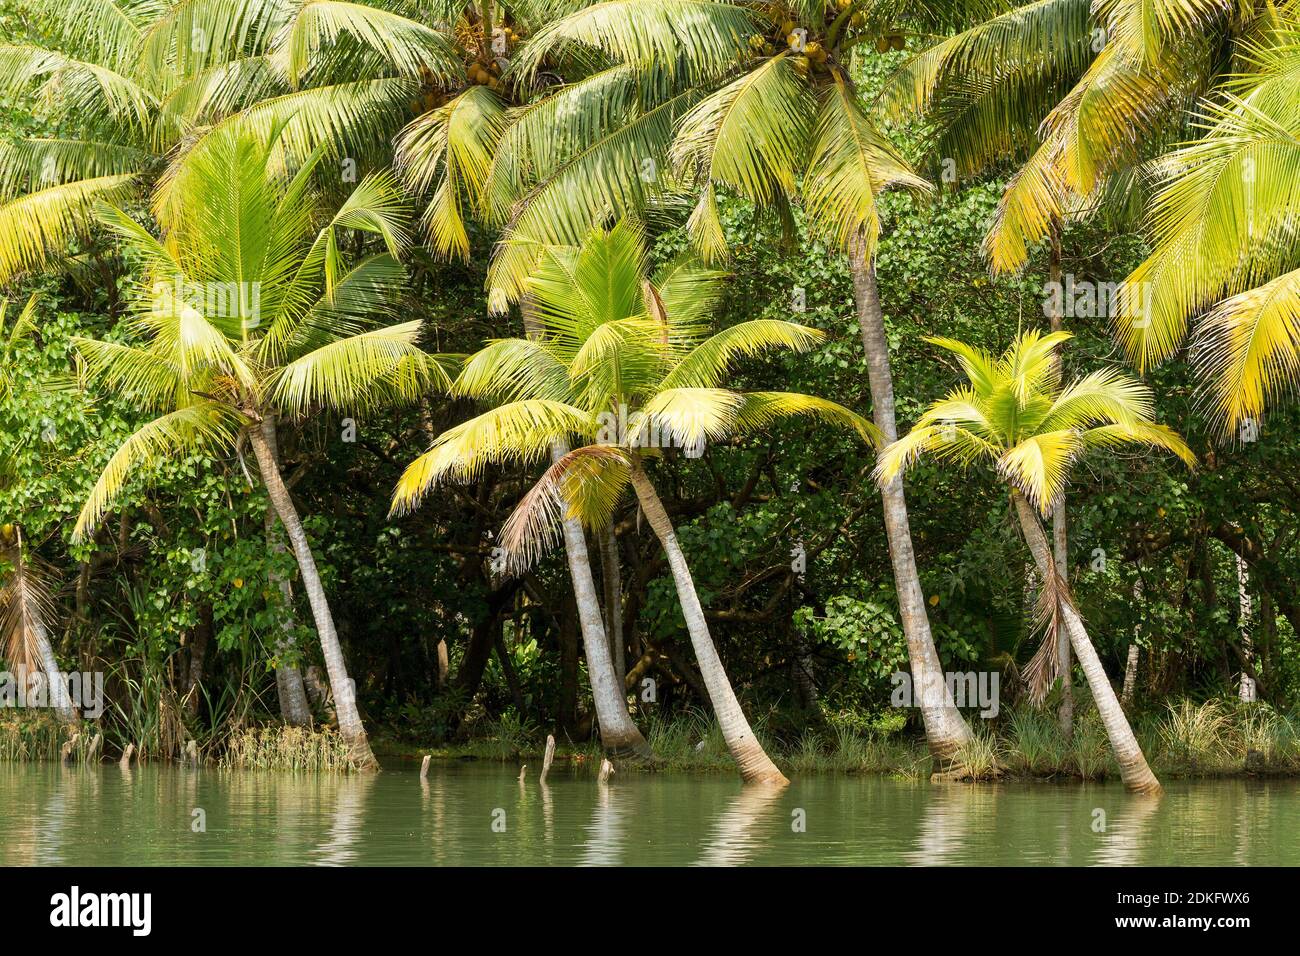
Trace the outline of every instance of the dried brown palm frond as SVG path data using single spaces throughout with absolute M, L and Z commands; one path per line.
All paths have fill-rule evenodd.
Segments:
M 46 622 L 53 618 L 54 610 L 47 582 L 51 576 L 37 559 L 23 552 L 20 539 L 2 547 L 0 558 L 7 567 L 0 591 L 0 650 L 11 667 L 37 671 L 43 670 L 36 634 L 47 629 Z
M 1032 626 L 1034 630 L 1041 630 L 1043 634 L 1040 646 L 1021 673 L 1021 680 L 1027 691 L 1029 701 L 1035 706 L 1041 706 L 1051 688 L 1061 673 L 1058 646 L 1060 630 L 1064 625 L 1062 619 L 1062 610 L 1065 605 L 1073 606 L 1073 600 L 1067 584 L 1053 566 L 1047 579 L 1041 588 L 1035 606 Z

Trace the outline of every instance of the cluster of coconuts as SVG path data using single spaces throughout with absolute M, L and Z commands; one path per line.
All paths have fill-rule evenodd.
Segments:
M 501 67 L 497 62 L 491 61 L 485 65 L 475 60 L 467 69 L 467 75 L 471 83 L 488 87 L 494 90 L 502 89 L 500 79 Z

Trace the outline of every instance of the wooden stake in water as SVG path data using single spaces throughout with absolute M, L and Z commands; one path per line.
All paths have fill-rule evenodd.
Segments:
M 424 781 L 427 777 L 431 759 L 431 755 L 426 754 L 423 758 L 420 770 L 420 779 Z
M 62 745 L 61 752 L 61 760 L 64 764 L 71 762 L 73 752 L 80 737 L 80 733 L 74 733 L 71 738 Z
M 608 780 L 614 773 L 614 766 L 607 758 L 603 758 L 598 775 L 598 783 L 603 784 L 607 784 Z
M 522 785 L 525 781 L 525 776 L 527 768 L 527 764 L 521 766 L 518 778 L 518 782 Z
M 101 734 L 96 734 L 92 740 L 88 750 L 86 758 L 88 762 L 95 760 L 103 739 Z
M 540 778 L 540 783 L 545 783 L 554 758 L 555 749 L 556 745 L 554 735 L 548 735 L 546 745 L 544 756 L 543 766 Z
M 120 767 L 123 769 L 128 769 L 130 765 L 130 762 L 136 748 L 134 743 L 128 743 L 128 744 L 120 760 Z

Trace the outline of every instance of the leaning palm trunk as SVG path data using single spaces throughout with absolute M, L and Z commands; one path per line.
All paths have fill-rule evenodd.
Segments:
M 284 658 L 292 652 L 294 647 L 294 625 L 292 617 L 293 599 L 292 586 L 289 580 L 275 570 L 271 568 L 268 572 L 268 580 L 279 592 L 285 607 L 285 618 L 281 625 L 281 636 L 276 640 L 275 649 L 277 659 L 276 674 L 277 692 L 282 717 L 289 726 L 308 726 L 311 722 L 311 713 L 301 672 L 297 667 L 283 662 Z M 286 548 L 281 538 L 274 533 L 274 511 L 267 511 L 266 531 L 268 547 L 272 553 L 283 553 Z
M 626 667 L 623 626 L 621 578 L 617 538 L 612 525 L 600 530 L 599 537 L 606 626 L 609 639 L 612 664 L 616 679 L 621 683 L 626 675 Z
M 788 784 L 788 780 L 770 759 L 752 731 L 726 674 L 712 639 L 690 572 L 668 516 L 635 451 L 629 454 L 631 481 L 642 509 L 666 554 L 701 675 L 725 742 L 746 783 Z
M 648 758 L 652 756 L 650 748 L 629 714 L 622 680 L 615 673 L 607 640 L 584 532 L 578 518 L 568 518 L 562 523 L 565 546 L 578 611 L 580 627 L 603 749 L 610 753 Z M 556 460 L 565 453 L 558 447 L 552 450 Z
M 1081 666 L 1120 768 L 1121 777 L 1127 789 L 1135 792 L 1157 794 L 1161 792 L 1161 785 L 1149 767 L 1081 619 L 1069 600 L 1063 596 L 1058 604 L 1061 623 L 1069 635 L 1073 651 Z M 1056 572 L 1050 547 L 1032 506 L 1018 491 L 1012 494 L 1021 527 L 1040 574 L 1046 582 L 1051 581 Z
M 277 692 L 282 717 L 289 726 L 308 726 L 311 722 L 311 713 L 301 673 L 296 666 L 284 663 L 284 658 L 294 650 L 293 599 L 291 582 L 272 568 L 268 573 L 269 583 L 279 591 L 285 607 L 285 616 L 281 628 L 281 635 L 275 646 L 277 659 L 276 674 Z M 274 416 L 264 415 L 261 430 L 278 466 L 280 461 L 277 430 Z M 283 542 L 275 533 L 273 511 L 267 511 L 265 526 L 268 548 L 272 553 L 281 554 L 285 549 Z
M 287 533 L 297 561 L 320 640 L 338 720 L 339 730 L 348 746 L 353 763 L 360 769 L 377 770 L 378 766 L 357 708 L 354 684 L 350 678 L 323 587 L 303 525 L 283 480 L 274 454 L 261 427 L 255 425 L 247 431 L 257 459 L 269 497 Z
M 1068 635 L 1063 631 L 1058 637 L 1057 652 L 1062 694 L 1058 715 L 1059 724 L 1064 738 L 1072 737 L 1074 710 L 1071 649 Z M 1064 493 L 1053 510 L 1053 543 L 1055 563 L 1062 580 L 1068 584 L 1068 528 Z M 1059 289 L 1062 276 L 1061 220 L 1053 216 L 1050 231 L 1049 284 Z M 1052 332 L 1063 331 L 1063 302 L 1059 295 L 1050 299 L 1050 328 Z M 1059 346 L 1054 353 L 1059 368 L 1062 358 Z
M 963 746 L 972 739 L 972 732 L 953 702 L 930 630 L 911 537 L 903 480 L 898 476 L 883 485 L 881 491 L 887 537 L 912 674 L 929 748 L 937 770 L 951 770 Z M 894 395 L 887 342 L 874 267 L 859 241 L 849 252 L 857 312 L 866 356 L 875 423 L 888 444 L 898 439 L 894 408 Z
M 603 749 L 612 754 L 648 758 L 653 756 L 651 749 L 629 714 L 621 672 L 615 673 L 582 524 L 577 518 L 566 518 L 563 522 L 565 549 L 579 615 L 579 622 Z M 538 324 L 531 302 L 526 299 L 520 304 L 526 335 L 532 338 L 538 335 Z M 561 442 L 552 446 L 552 461 L 558 461 L 568 450 Z

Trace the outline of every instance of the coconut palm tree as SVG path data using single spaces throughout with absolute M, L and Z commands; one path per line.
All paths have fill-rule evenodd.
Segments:
M 48 592 L 49 573 L 25 545 L 22 526 L 7 520 L 0 527 L 0 560 L 7 566 L 0 592 L 0 648 L 6 661 L 18 671 L 44 671 L 51 704 L 64 723 L 75 724 L 78 719 L 49 637 L 48 622 L 53 617 L 53 605 Z M 11 325 L 7 322 L 8 300 L 0 300 L 0 403 L 9 398 L 15 390 L 15 365 L 17 344 L 35 330 L 34 320 L 37 298 L 33 295 Z M 0 447 L 0 491 L 8 490 L 13 480 L 15 447 Z M 58 388 L 65 384 L 60 381 L 46 382 L 46 388 Z
M 1191 467 L 1196 460 L 1177 433 L 1153 420 L 1153 398 L 1148 387 L 1115 370 L 1100 370 L 1063 386 L 1054 349 L 1071 337 L 1067 331 L 1047 334 L 1031 331 L 1021 334 L 1000 358 L 952 339 L 932 338 L 927 340 L 953 353 L 968 383 L 929 406 L 908 434 L 882 451 L 874 474 L 884 483 L 907 469 L 922 455 L 964 466 L 988 460 L 1011 487 L 1011 501 L 1043 583 L 1040 613 L 1049 630 L 1036 667 L 1043 669 L 1042 683 L 1050 684 L 1056 656 L 1056 628 L 1064 628 L 1080 663 L 1119 764 L 1122 780 L 1131 791 L 1154 793 L 1160 790 L 1120 705 L 1066 584 L 1056 569 L 1054 555 L 1038 519 L 1049 514 L 1068 483 L 1072 466 L 1088 451 L 1133 445 L 1170 451 Z
M 380 324 L 396 310 L 405 277 L 397 257 L 406 239 L 407 213 L 394 178 L 382 172 L 366 177 L 336 210 L 324 207 L 310 184 L 319 152 L 290 177 L 278 170 L 276 133 L 265 142 L 242 130 L 229 130 L 190 161 L 177 185 L 185 199 L 160 239 L 119 209 L 103 207 L 99 218 L 143 264 L 143 279 L 135 289 L 133 330 L 146 341 L 141 346 L 78 338 L 75 343 L 98 387 L 128 396 L 141 410 L 159 414 L 128 437 L 111 457 L 81 510 L 73 537 L 83 540 L 101 519 L 131 476 L 167 455 L 198 450 L 227 454 L 251 445 L 272 505 L 288 535 L 319 635 L 342 733 L 358 766 L 375 767 L 324 589 L 306 531 L 276 461 L 273 433 L 277 416 L 292 419 L 331 410 L 357 412 L 385 403 L 416 400 L 433 387 L 449 387 L 451 381 L 437 360 L 417 346 L 421 323 Z M 380 238 L 383 252 L 348 257 L 340 246 L 345 232 Z
M 874 440 L 874 426 L 836 403 L 796 393 L 734 391 L 724 386 L 727 369 L 736 358 L 778 348 L 804 351 L 821 340 L 821 332 L 788 322 L 755 319 L 709 335 L 707 321 L 719 291 L 719 274 L 689 261 L 678 261 L 650 278 L 640 229 L 625 219 L 608 232 L 596 230 L 578 247 L 547 247 L 526 289 L 541 326 L 537 337 L 495 341 L 468 359 L 453 388 L 457 393 L 495 399 L 498 406 L 442 434 L 404 473 L 394 493 L 394 510 L 407 510 L 441 481 L 473 479 L 488 464 L 546 458 L 555 442 L 579 444 L 557 459 L 521 501 L 502 531 L 501 542 L 514 569 L 524 568 L 568 532 L 569 517 L 597 530 L 606 526 L 628 484 L 665 552 L 704 683 L 729 750 L 747 782 L 783 783 L 786 779 L 759 744 L 728 679 L 715 646 L 685 557 L 645 464 L 667 447 L 698 450 L 705 443 L 764 429 L 777 420 L 800 415 L 819 417 Z M 608 662 L 608 646 L 587 643 L 587 656 Z M 600 614 L 593 591 L 590 612 Z M 598 708 L 603 694 L 594 689 Z
M 546 246 L 577 243 L 588 228 L 630 212 L 656 212 L 693 193 L 697 198 L 687 224 L 694 243 L 705 259 L 724 257 L 726 245 L 717 210 L 716 189 L 725 188 L 788 219 L 790 203 L 803 200 L 811 229 L 849 255 L 877 425 L 888 441 L 895 437 L 893 384 L 873 257 L 879 226 L 876 198 L 887 187 L 928 188 L 873 126 L 848 71 L 853 50 L 885 35 L 874 8 L 846 4 L 830 14 L 822 3 L 780 5 L 693 0 L 605 0 L 545 21 L 514 58 L 506 75 L 511 82 L 532 85 L 545 66 L 560 63 L 571 80 L 510 115 L 472 187 L 487 221 L 501 225 L 501 237 L 489 268 L 489 305 L 499 310 L 520 299 Z M 902 482 L 882 489 L 888 539 L 914 679 L 923 686 L 945 686 L 922 711 L 935 763 L 944 768 L 970 738 L 969 728 L 947 694 L 916 567 Z M 925 17 L 924 5 L 900 4 L 900 13 Z M 930 17 L 937 23 L 952 18 L 942 9 Z

